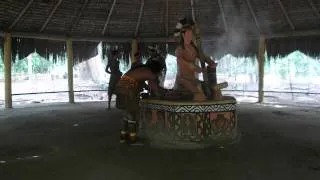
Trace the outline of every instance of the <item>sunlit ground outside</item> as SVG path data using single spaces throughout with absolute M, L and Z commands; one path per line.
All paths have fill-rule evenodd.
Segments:
M 320 93 L 320 62 L 319 58 L 312 58 L 298 51 L 296 51 L 284 57 L 275 57 L 266 62 L 265 67 L 264 89 L 265 91 L 265 102 L 270 103 L 297 104 L 316 105 L 320 100 L 320 95 L 315 93 Z M 67 66 L 65 56 L 55 61 L 51 58 L 47 59 L 42 58 L 35 52 L 24 59 L 16 60 L 12 68 L 12 76 L 13 106 L 34 103 L 68 102 L 68 95 Z M 235 57 L 229 54 L 218 60 L 217 74 L 218 82 L 228 82 L 229 86 L 223 92 L 223 94 L 235 96 L 240 103 L 247 102 L 257 102 L 258 78 L 258 71 L 257 59 L 250 57 Z M 97 56 L 82 62 L 74 66 L 74 82 L 75 102 L 88 101 L 106 101 L 109 75 L 104 72 L 107 60 L 102 58 L 100 53 Z M 176 68 L 176 60 L 175 56 L 167 55 L 166 60 L 168 70 L 166 75 L 165 88 L 172 88 L 175 82 Z M 0 89 L 0 107 L 4 107 L 4 88 L 3 65 L 3 59 L 0 62 Z M 121 71 L 125 72 L 130 68 L 121 63 Z

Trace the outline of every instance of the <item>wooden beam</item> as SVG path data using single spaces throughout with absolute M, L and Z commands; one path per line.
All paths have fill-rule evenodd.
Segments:
M 139 14 L 138 20 L 136 25 L 134 37 L 137 37 L 141 21 L 143 11 L 144 7 L 144 0 L 141 0 L 141 2 Z
M 278 3 L 282 12 L 286 19 L 292 30 L 295 30 L 295 27 L 292 22 L 288 15 L 288 14 L 281 1 L 282 0 L 277 0 Z
M 225 31 L 226 32 L 228 32 L 228 28 L 225 16 L 225 14 L 221 0 L 218 0 L 219 7 L 221 12 L 222 19 Z
M 104 35 L 110 21 L 111 17 L 112 14 L 117 0 L 114 0 L 112 4 L 111 9 L 109 11 L 106 22 L 105 21 L 104 27 L 102 31 L 102 35 Z
M 258 88 L 258 103 L 262 103 L 264 98 L 264 67 L 265 59 L 266 45 L 266 41 L 264 36 L 260 37 L 259 44 L 258 61 L 258 73 L 259 77 Z
M 57 41 L 64 41 L 68 40 L 66 35 L 58 34 L 38 33 L 18 32 L 14 32 L 14 31 L 10 33 L 12 37 L 22 38 L 41 39 Z M 276 33 L 264 34 L 264 37 L 268 39 L 279 38 L 295 37 L 312 36 L 320 36 L 320 29 L 313 29 L 315 30 L 299 31 L 295 31 Z M 95 36 L 73 36 L 73 41 L 77 41 L 100 42 L 100 41 L 107 42 L 120 42 L 118 43 L 126 42 L 130 43 L 132 39 L 132 37 L 117 37 Z M 136 38 L 140 42 L 176 42 L 174 38 L 171 36 L 167 37 L 142 37 Z M 213 42 L 217 40 L 222 35 L 212 34 L 201 35 L 202 41 Z M 246 36 L 247 39 L 259 39 L 260 36 Z M 0 36 L 4 38 L 5 34 L 3 31 L 0 31 Z
M 62 2 L 64 0 L 58 0 L 57 4 L 56 4 L 50 13 L 48 17 L 42 26 L 40 30 L 40 32 L 43 32 L 45 28 L 46 28 L 52 17 L 55 12 Z
M 5 33 L 4 42 L 4 77 L 5 83 L 4 87 L 5 97 L 5 108 L 12 108 L 12 86 L 11 73 L 12 55 L 12 43 L 11 34 L 9 33 Z
M 316 6 L 313 2 L 312 0 L 308 0 L 308 2 L 316 16 L 319 18 L 317 19 L 320 19 L 320 15 L 319 11 Z
M 194 2 L 194 0 L 190 0 L 191 6 L 191 8 L 192 18 L 195 23 L 196 21 L 195 9 L 194 5 L 195 7 Z
M 81 16 L 89 1 L 90 0 L 85 0 L 80 9 L 77 15 L 75 20 L 71 26 L 69 30 L 69 33 L 72 33 L 75 27 L 79 22 L 81 18 Z
M 73 51 L 72 38 L 68 37 L 66 42 L 67 52 L 67 60 L 68 78 L 68 87 L 69 103 L 74 103 L 74 95 L 73 78 Z
M 166 11 L 165 24 L 166 36 L 169 36 L 169 2 L 168 1 L 170 0 L 166 0 Z
M 259 33 L 261 32 L 261 29 L 256 15 L 252 7 L 250 0 L 246 0 L 249 10 L 254 20 L 256 26 Z
M 14 21 L 9 27 L 8 29 L 11 30 L 13 29 L 15 25 L 19 22 L 25 13 L 31 5 L 32 4 L 34 0 L 30 0 L 27 4 L 19 14 L 18 16 Z

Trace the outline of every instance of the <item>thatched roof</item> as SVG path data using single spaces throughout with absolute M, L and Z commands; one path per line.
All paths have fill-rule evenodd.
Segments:
M 0 0 L 0 32 L 11 31 L 13 36 L 35 38 L 63 39 L 67 36 L 72 36 L 75 41 L 97 41 L 130 43 L 131 38 L 138 37 L 140 41 L 159 42 L 161 47 L 172 35 L 177 21 L 183 17 L 192 15 L 191 0 Z M 227 51 L 233 53 L 239 52 L 246 54 L 255 54 L 257 44 L 250 44 L 262 34 L 268 37 L 304 36 L 311 35 L 320 36 L 320 0 L 193 0 L 195 16 L 200 27 L 203 38 L 206 52 L 220 54 Z M 288 46 L 291 42 L 284 38 L 276 41 L 268 41 L 270 47 L 282 47 L 277 51 L 281 54 L 291 50 Z M 57 47 L 59 43 L 46 43 L 52 49 L 61 49 L 61 45 Z M 319 53 L 319 49 L 310 46 L 311 54 Z M 309 44 L 318 44 L 313 38 L 308 38 Z M 87 42 L 81 45 L 91 47 L 94 43 Z M 33 45 L 41 42 L 43 47 L 44 41 L 36 41 Z M 299 44 L 299 40 L 294 41 Z

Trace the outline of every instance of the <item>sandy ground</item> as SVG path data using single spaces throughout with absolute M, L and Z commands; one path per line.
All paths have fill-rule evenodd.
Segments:
M 166 179 L 179 180 L 197 179 L 234 180 L 281 180 L 285 179 L 296 180 L 320 180 L 320 109 L 313 107 L 292 107 L 249 104 L 240 104 L 238 114 L 241 137 L 240 141 L 234 144 L 226 146 L 215 146 L 211 148 L 199 150 L 189 150 L 159 149 L 148 146 L 129 147 L 125 145 L 120 145 L 118 141 L 120 122 L 119 123 L 120 114 L 115 108 L 110 111 L 105 110 L 105 103 L 99 102 L 91 103 L 63 104 L 52 104 L 48 106 L 41 104 L 36 104 L 31 107 L 16 108 L 11 110 L 0 110 L 0 180 L 34 180 L 38 179 L 55 180 L 106 180 L 134 179 L 141 180 Z

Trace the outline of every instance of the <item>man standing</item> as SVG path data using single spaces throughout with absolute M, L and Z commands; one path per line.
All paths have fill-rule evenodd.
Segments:
M 110 110 L 111 100 L 113 94 L 115 94 L 115 88 L 117 83 L 120 79 L 122 75 L 122 73 L 119 68 L 120 63 L 118 57 L 118 50 L 111 50 L 110 55 L 108 59 L 108 63 L 105 70 L 106 73 L 110 74 L 109 84 L 108 89 L 108 110 Z

